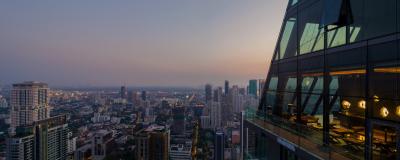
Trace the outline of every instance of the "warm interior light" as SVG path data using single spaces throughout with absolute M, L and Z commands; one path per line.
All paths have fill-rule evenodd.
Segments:
M 353 70 L 339 71 L 335 71 L 328 73 L 332 76 L 339 75 L 344 75 L 359 74 L 365 74 L 366 72 L 366 70 L 364 69 L 356 69 L 358 70 Z
M 382 107 L 380 110 L 380 115 L 385 118 L 386 117 L 389 115 L 389 111 L 386 107 Z
M 366 109 L 366 101 L 364 100 L 360 100 L 358 103 L 358 107 L 364 109 Z
M 361 135 L 360 135 L 356 138 L 361 141 L 365 141 L 365 136 Z
M 396 115 L 399 116 L 400 116 L 400 106 L 397 106 L 396 109 Z
M 345 100 L 343 100 L 341 104 L 342 104 L 342 108 L 345 110 L 346 110 L 350 109 L 351 103 L 349 101 Z
M 400 73 L 400 67 L 389 67 L 385 68 L 374 68 L 374 72 L 387 73 Z
M 379 102 L 379 97 L 376 95 L 374 95 L 373 98 L 374 98 L 374 102 Z

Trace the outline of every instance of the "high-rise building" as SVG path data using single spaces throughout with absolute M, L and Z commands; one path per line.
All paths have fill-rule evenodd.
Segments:
M 219 87 L 214 90 L 213 99 L 214 102 L 222 102 L 222 89 L 223 88 Z
M 172 108 L 173 122 L 172 126 L 171 127 L 171 134 L 174 135 L 184 135 L 185 131 L 185 107 L 181 105 L 179 105 Z
M 224 94 L 227 95 L 229 94 L 229 81 L 227 80 L 225 80 L 224 87 L 225 87 L 224 90 Z
M 49 118 L 50 114 L 49 98 L 48 93 L 49 95 L 49 89 L 47 84 L 39 82 L 22 82 L 24 83 L 13 84 L 13 87 L 11 93 L 11 133 L 18 126 L 24 126 L 32 124 L 33 122 Z
M 105 158 L 112 150 L 115 146 L 115 141 L 113 137 L 113 132 L 108 130 L 99 130 L 94 133 L 94 134 L 91 141 L 91 145 L 92 159 L 95 160 L 101 160 Z
M 30 125 L 18 126 L 16 129 L 16 134 L 6 140 L 7 151 L 6 152 L 6 156 L 8 160 L 15 160 L 28 159 L 39 160 L 48 159 L 61 160 L 66 159 L 68 151 L 68 126 L 66 122 L 66 116 L 58 116 L 49 118 L 31 123 Z
M 258 81 L 254 79 L 255 80 L 249 80 L 248 90 L 248 94 L 253 96 L 256 97 L 258 96 L 258 85 L 257 87 Z
M 125 99 L 129 98 L 128 97 L 128 93 L 126 87 L 127 86 L 121 86 L 120 93 L 120 98 Z
M 147 92 L 146 91 L 142 91 L 141 94 L 142 101 L 146 101 L 147 99 Z
M 373 0 L 290 0 L 286 12 L 284 20 L 270 67 L 258 110 L 246 110 L 244 125 L 244 152 L 246 157 L 253 159 L 388 159 L 400 159 L 400 132 L 399 128 L 400 118 L 399 88 L 400 63 L 399 58 L 400 54 L 398 33 L 400 29 L 400 9 L 398 1 L 394 0 L 377 1 Z
M 135 146 L 137 147 L 135 150 L 135 159 L 142 160 L 168 160 L 169 156 L 169 154 L 170 130 L 164 126 L 152 125 L 150 126 L 142 129 L 135 133 L 134 136 Z
M 220 128 L 222 123 L 221 110 L 221 102 L 220 102 L 213 101 L 209 103 L 210 105 L 210 113 L 211 117 L 210 115 L 211 125 L 214 130 L 215 129 Z
M 206 103 L 210 102 L 212 99 L 212 86 L 210 84 L 206 84 L 205 87 L 205 99 Z
M 235 113 L 240 113 L 242 111 L 244 102 L 243 103 L 244 99 L 244 95 L 240 94 L 239 91 L 239 87 L 236 85 L 234 85 L 231 90 L 232 101 L 233 111 Z
M 170 154 L 170 160 L 192 160 L 192 143 L 191 139 L 182 140 L 178 139 L 179 140 L 175 140 L 171 141 L 170 151 L 169 156 Z
M 259 98 L 260 98 L 265 85 L 265 79 L 259 79 L 258 82 L 258 89 L 257 93 Z
M 217 160 L 224 160 L 225 143 L 225 141 L 224 132 L 222 130 L 218 130 L 218 132 L 217 130 L 215 134 L 214 151 L 214 159 Z

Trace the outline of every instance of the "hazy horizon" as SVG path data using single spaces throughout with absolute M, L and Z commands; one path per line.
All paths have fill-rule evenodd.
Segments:
M 228 80 L 233 84 L 244 85 L 250 79 L 262 79 L 266 77 L 268 66 L 275 46 L 287 1 L 275 0 L 266 1 L 262 0 L 246 1 L 237 0 L 205 1 L 164 0 L 112 1 L 101 0 L 97 1 L 57 1 L 42 0 L 38 1 L 0 1 L 0 46 L 1 50 L 0 67 L 1 77 L 0 84 L 9 84 L 33 80 L 46 82 L 53 86 L 118 86 L 122 85 L 133 86 L 191 86 L 196 87 L 208 83 L 223 85 L 223 80 Z

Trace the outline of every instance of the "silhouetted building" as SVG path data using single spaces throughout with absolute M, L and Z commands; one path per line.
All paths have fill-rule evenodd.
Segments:
M 225 81 L 224 88 L 225 86 L 224 90 L 224 94 L 227 95 L 229 94 L 229 82 L 230 81 L 226 80 Z
M 146 91 L 142 91 L 141 95 L 142 101 L 146 101 L 147 99 L 147 92 Z
M 210 84 L 206 84 L 205 87 L 205 99 L 206 103 L 210 102 L 212 99 L 212 86 Z
M 173 123 L 171 127 L 171 134 L 174 135 L 183 135 L 185 132 L 185 107 L 183 106 L 174 106 L 176 107 L 172 108 L 173 119 Z
M 120 93 L 120 98 L 125 99 L 129 98 L 128 97 L 128 93 L 127 90 L 125 86 L 121 86 Z
M 214 150 L 214 160 L 224 160 L 225 141 L 224 132 L 219 130 L 220 131 L 216 131 L 215 135 Z

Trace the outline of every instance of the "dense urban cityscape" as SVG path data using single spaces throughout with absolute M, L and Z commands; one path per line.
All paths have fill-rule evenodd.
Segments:
M 170 0 L 166 1 L 129 1 L 122 3 L 99 2 L 95 4 L 84 1 L 66 3 L 50 1 L 41 3 L 9 1 L 0 6 L 0 37 L 0 121 L 0 160 L 243 160 L 400 160 L 400 0 L 292 0 L 244 1 L 237 0 L 221 1 L 190 1 Z
M 95 160 L 108 159 L 228 159 L 241 159 L 241 111 L 248 107 L 255 109 L 258 105 L 261 89 L 264 85 L 264 80 L 255 79 L 250 81 L 245 88 L 230 84 L 227 79 L 221 86 L 208 84 L 201 88 L 140 88 L 124 86 L 117 88 L 84 88 L 80 89 L 58 88 L 50 88 L 48 84 L 41 82 L 31 81 L 16 83 L 11 86 L 2 86 L 0 102 L 0 122 L 1 126 L 0 135 L 0 156 L 4 159 L 69 159 L 82 160 L 91 159 Z

